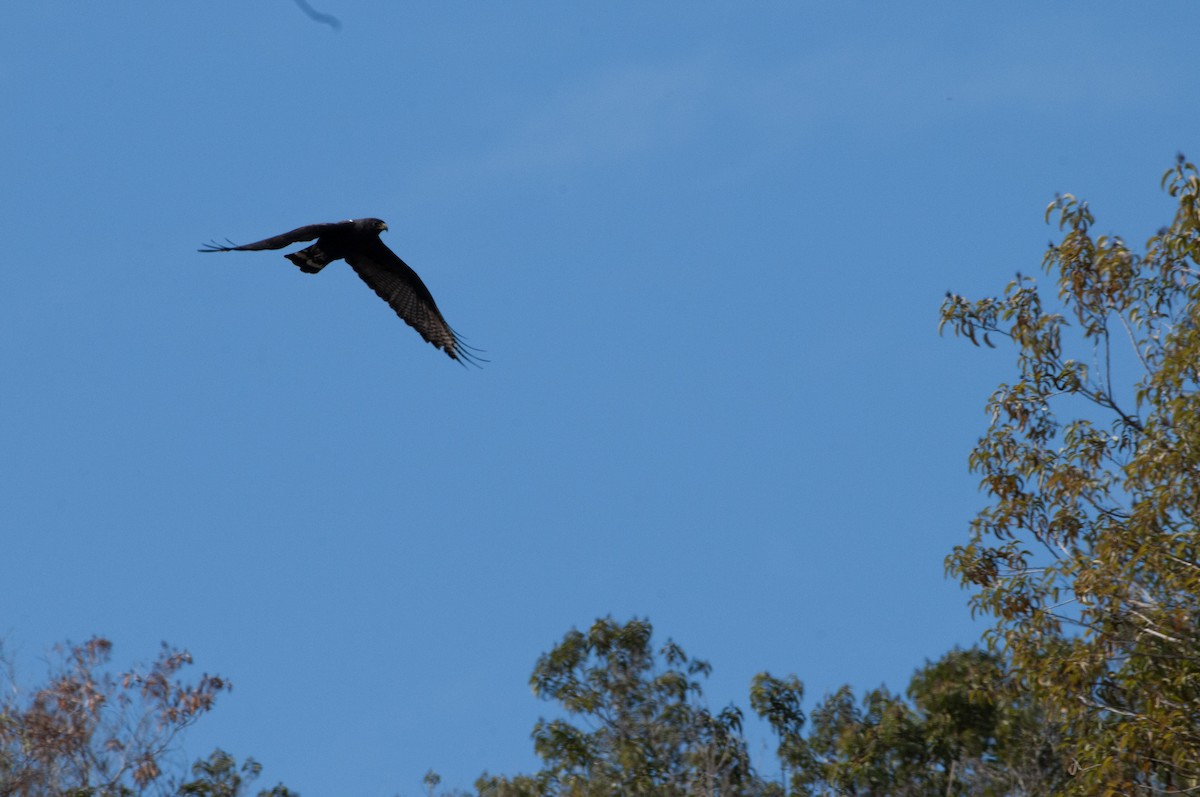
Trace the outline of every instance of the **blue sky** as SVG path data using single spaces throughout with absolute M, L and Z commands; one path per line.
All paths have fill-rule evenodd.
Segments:
M 797 673 L 813 700 L 842 684 L 903 688 L 913 668 L 980 634 L 942 561 L 983 501 L 965 465 L 991 388 L 1011 374 L 1010 351 L 980 351 L 936 333 L 937 309 L 947 288 L 972 296 L 999 291 L 1015 271 L 1034 272 L 1053 233 L 1041 216 L 1056 191 L 1089 198 L 1101 230 L 1144 241 L 1173 211 L 1157 180 L 1177 152 L 1199 150 L 1200 94 L 1189 35 L 1200 19 L 1194 3 L 754 3 L 313 2 L 343 23 L 340 32 L 310 20 L 292 1 L 203 3 L 17 4 L 0 30 L 0 203 L 6 267 L 0 270 L 0 607 L 0 632 L 36 680 L 39 658 L 57 641 L 108 635 L 119 663 L 152 658 L 162 640 L 191 649 L 200 669 L 229 676 L 236 686 L 185 740 L 189 757 L 221 747 L 265 763 L 264 784 L 281 780 L 304 794 L 415 795 L 429 767 L 463 788 L 484 770 L 509 774 L 535 767 L 528 731 L 551 707 L 532 698 L 526 681 L 537 655 L 598 616 L 643 617 L 714 667 L 709 701 L 743 704 L 754 672 Z M 402 325 L 343 263 L 308 277 L 276 253 L 197 254 L 210 237 L 250 241 L 308 223 L 363 216 L 387 219 L 385 241 L 423 276 L 449 321 L 492 360 L 483 371 L 462 370 Z

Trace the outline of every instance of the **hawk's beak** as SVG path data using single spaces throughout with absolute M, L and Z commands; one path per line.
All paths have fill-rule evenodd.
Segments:
M 389 229 L 387 224 L 385 222 L 383 225 L 382 223 L 381 231 L 386 231 Z

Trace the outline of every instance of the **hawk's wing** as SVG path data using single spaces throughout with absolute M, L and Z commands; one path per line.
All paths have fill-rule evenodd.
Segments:
M 361 244 L 346 254 L 345 259 L 362 279 L 395 311 L 398 316 L 417 331 L 424 339 L 457 361 L 478 365 L 480 359 L 472 348 L 463 343 L 441 314 L 431 294 L 416 273 L 378 238 L 373 236 L 355 243 Z
M 231 243 L 227 246 L 215 243 L 206 244 L 204 249 L 197 250 L 203 252 L 276 250 L 294 243 L 312 240 L 347 226 L 352 226 L 354 222 L 345 222 L 323 223 L 303 226 L 282 234 L 249 244 L 241 245 L 235 245 Z

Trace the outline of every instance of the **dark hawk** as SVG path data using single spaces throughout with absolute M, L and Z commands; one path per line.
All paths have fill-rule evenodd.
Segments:
M 427 341 L 456 361 L 478 365 L 482 360 L 474 349 L 466 345 L 444 319 L 429 291 L 416 273 L 381 241 L 379 234 L 389 228 L 381 219 L 366 218 L 304 226 L 276 236 L 245 245 L 223 245 L 211 243 L 198 251 L 205 252 L 276 250 L 294 243 L 316 240 L 314 244 L 285 256 L 305 273 L 315 274 L 334 260 L 344 259 L 367 285 Z

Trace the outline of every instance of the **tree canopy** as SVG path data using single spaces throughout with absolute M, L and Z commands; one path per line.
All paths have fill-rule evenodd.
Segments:
M 751 793 L 752 775 L 741 729 L 742 713 L 732 706 L 715 713 L 703 705 L 701 679 L 711 670 L 709 663 L 688 657 L 681 647 L 669 640 L 656 654 L 651 644 L 652 627 L 648 621 L 634 619 L 624 625 L 607 618 L 596 621 L 586 633 L 572 630 L 556 647 L 539 658 L 530 682 L 536 696 L 557 702 L 570 718 L 578 718 L 580 725 L 564 719 L 540 720 L 533 732 L 535 750 L 546 766 L 537 775 L 512 778 L 483 776 L 478 785 L 480 793 L 497 797 L 523 797 L 535 795 L 643 795 L 734 794 Z
M 1136 252 L 1119 236 L 1094 234 L 1095 219 L 1088 204 L 1070 195 L 1059 196 L 1046 211 L 1063 233 L 1046 251 L 1043 267 L 1055 288 L 1046 292 L 1031 276 L 1018 274 L 1001 296 L 972 301 L 950 294 L 942 307 L 942 324 L 977 344 L 1010 340 L 1016 351 L 1017 378 L 998 387 L 986 404 L 991 422 L 969 460 L 991 502 L 971 524 L 970 539 L 948 558 L 948 569 L 973 591 L 972 608 L 995 621 L 988 640 L 1010 657 L 1013 674 L 1062 724 L 1062 750 L 1073 773 L 1072 788 L 1079 793 L 1179 792 L 1200 786 L 1200 497 L 1200 182 L 1195 166 L 1181 157 L 1162 179 L 1177 204 L 1173 219 Z
M 192 779 L 172 771 L 178 735 L 215 707 L 217 697 L 231 686 L 222 676 L 204 674 L 194 682 L 185 681 L 181 675 L 193 662 L 189 652 L 165 646 L 152 664 L 114 673 L 110 668 L 112 642 L 96 636 L 83 644 L 63 646 L 45 684 L 26 693 L 19 684 L 11 666 L 0 672 L 0 797 L 47 797 L 64 794 L 73 797 L 131 797 L 135 795 L 195 795 L 199 797 L 239 797 L 262 768 L 250 758 L 241 765 L 221 749 L 192 766 Z M 289 797 L 285 787 L 258 792 L 259 797 Z
M 560 644 L 540 658 L 530 681 L 536 694 L 559 704 L 567 718 L 539 722 L 533 732 L 535 749 L 545 766 L 536 774 L 511 777 L 483 776 L 476 785 L 481 797 L 548 797 L 562 795 L 761 795 L 985 795 L 1050 793 L 1065 776 L 1053 753 L 1054 729 L 1026 696 L 1012 690 L 999 657 L 980 650 L 954 651 L 916 672 L 905 699 L 880 687 L 857 701 L 848 685 L 820 701 L 808 717 L 802 710 L 803 684 L 794 676 L 778 678 L 764 672 L 754 678 L 750 692 L 750 708 L 776 732 L 782 781 L 752 767 L 742 729 L 743 711 L 732 705 L 714 714 L 704 705 L 701 679 L 711 671 L 706 661 L 690 658 L 669 639 L 655 654 L 649 621 L 636 619 L 623 624 L 605 617 L 585 632 L 569 631 Z

